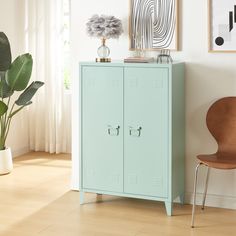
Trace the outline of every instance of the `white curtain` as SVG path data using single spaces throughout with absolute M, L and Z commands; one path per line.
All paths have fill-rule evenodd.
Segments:
M 25 29 L 26 51 L 32 54 L 34 61 L 32 80 L 39 80 L 45 82 L 45 84 L 38 92 L 34 98 L 33 103 L 29 108 L 29 142 L 31 150 L 40 151 L 44 151 L 52 153 L 71 153 L 71 96 L 64 88 L 62 65 L 63 65 L 63 42 L 62 38 L 63 26 L 63 0 L 25 0 Z

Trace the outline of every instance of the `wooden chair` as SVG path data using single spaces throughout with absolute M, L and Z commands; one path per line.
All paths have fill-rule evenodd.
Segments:
M 197 155 L 198 163 L 195 170 L 194 193 L 194 197 L 192 211 L 192 218 L 191 227 L 194 227 L 194 219 L 196 200 L 196 187 L 197 183 L 198 173 L 199 166 L 203 165 L 207 167 L 207 173 L 204 192 L 202 206 L 203 211 L 204 209 L 207 190 L 208 185 L 209 173 L 210 168 L 222 169 L 227 170 L 236 169 L 236 97 L 225 97 L 215 102 L 209 109 L 207 113 L 206 122 L 208 128 L 210 132 L 216 140 L 218 145 L 218 149 L 216 153 L 208 155 L 207 154 Z

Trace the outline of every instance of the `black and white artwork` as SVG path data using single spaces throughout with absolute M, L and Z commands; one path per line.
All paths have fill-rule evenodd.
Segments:
M 178 39 L 177 30 L 178 18 L 177 14 L 178 4 L 178 0 L 131 0 L 130 29 L 130 49 L 140 49 L 147 50 L 160 49 L 164 49 L 177 50 L 177 37 Z
M 209 2 L 209 28 L 210 26 L 209 33 L 210 33 L 209 38 L 210 42 L 209 43 L 209 51 L 220 51 L 218 52 L 236 51 L 236 0 L 208 0 Z

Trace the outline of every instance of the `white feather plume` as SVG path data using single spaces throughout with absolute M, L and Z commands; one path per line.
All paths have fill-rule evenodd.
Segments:
M 87 32 L 89 36 L 94 37 L 109 39 L 110 38 L 119 38 L 123 31 L 123 29 L 121 21 L 113 16 L 101 15 L 102 16 L 97 15 L 93 15 L 89 20 L 86 25 L 87 27 Z

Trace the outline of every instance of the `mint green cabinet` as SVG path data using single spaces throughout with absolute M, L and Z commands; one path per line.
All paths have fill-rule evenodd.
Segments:
M 88 192 L 146 199 L 164 201 L 168 215 L 172 215 L 172 203 L 178 196 L 183 202 L 184 188 L 184 137 L 185 129 L 184 119 L 185 115 L 184 108 L 184 63 L 164 64 L 141 64 L 107 63 L 87 63 L 80 63 L 80 135 L 80 183 L 81 203 L 83 203 L 83 193 Z
M 104 68 L 88 67 L 84 67 L 82 71 L 83 76 L 82 85 L 82 96 L 83 100 L 82 107 L 82 120 L 83 124 L 82 129 L 82 141 L 83 163 L 83 184 L 84 188 L 110 191 L 123 192 L 123 96 L 122 92 L 123 86 L 123 72 L 122 68 L 110 67 Z
M 151 196 L 167 197 L 168 175 L 168 160 L 166 159 L 168 152 L 168 69 L 164 68 L 125 68 L 124 71 L 124 153 L 124 192 L 133 194 L 137 194 Z

